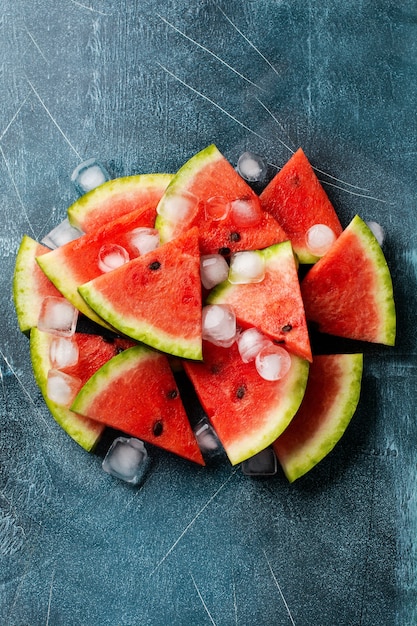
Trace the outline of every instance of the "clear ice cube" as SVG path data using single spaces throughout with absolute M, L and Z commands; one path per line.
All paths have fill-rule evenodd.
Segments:
M 53 368 L 60 369 L 74 365 L 78 362 L 79 356 L 79 349 L 77 344 L 72 337 L 55 336 L 50 343 L 49 354 L 51 364 Z
M 213 457 L 220 453 L 222 449 L 220 442 L 213 428 L 205 417 L 194 426 L 193 430 L 198 444 L 202 453 L 205 457 Z
M 229 306 L 213 304 L 203 307 L 202 316 L 202 335 L 204 339 L 216 345 L 224 347 L 230 347 L 236 339 L 237 334 L 236 319 L 234 312 Z
M 70 407 L 82 385 L 82 381 L 78 378 L 67 374 L 57 369 L 52 368 L 48 371 L 46 392 L 49 399 L 59 405 L 68 407 Z
M 214 221 L 218 221 L 222 220 L 226 218 L 229 212 L 230 208 L 230 203 L 225 197 L 221 196 L 214 196 L 205 201 L 204 207 L 205 211 L 205 216 L 206 220 Z
M 141 483 L 149 467 L 149 459 L 147 451 L 143 442 L 137 438 L 119 437 L 114 440 L 107 453 L 102 463 L 103 470 L 113 476 L 130 484 L 135 485 Z
M 336 239 L 336 235 L 331 228 L 324 224 L 315 224 L 309 228 L 306 234 L 306 240 L 307 246 L 311 253 L 317 256 L 323 256 L 330 248 Z
M 282 379 L 287 374 L 291 367 L 291 358 L 288 352 L 283 348 L 270 342 L 259 351 L 255 359 L 255 364 L 257 371 L 262 378 L 269 381 L 276 381 Z
M 267 171 L 267 165 L 260 155 L 247 151 L 242 154 L 239 158 L 236 169 L 242 178 L 249 182 L 259 182 L 263 180 Z
M 71 176 L 71 180 L 81 195 L 86 193 L 106 182 L 111 179 L 110 175 L 104 166 L 94 158 L 91 158 L 78 165 L 74 170 Z
M 230 203 L 230 212 L 234 223 L 236 227 L 251 227 L 259 225 L 262 220 L 262 210 L 259 201 L 256 197 L 250 197 L 246 198 L 239 198 Z
M 267 345 L 272 343 L 265 335 L 255 328 L 248 328 L 240 333 L 237 339 L 237 342 L 239 353 L 243 362 L 247 363 L 255 360 L 258 353 Z
M 192 193 L 185 191 L 181 193 L 171 192 L 167 191 L 157 206 L 157 213 L 168 222 L 176 224 L 187 223 L 193 219 L 197 213 L 199 204 L 199 199 Z
M 272 476 L 276 474 L 278 465 L 276 456 L 272 448 L 268 447 L 247 460 L 243 461 L 241 468 L 243 473 L 248 476 Z
M 144 227 L 140 227 L 131 231 L 128 236 L 130 243 L 137 251 L 140 256 L 146 253 L 156 249 L 159 245 L 160 241 L 159 232 L 157 229 Z
M 380 246 L 382 246 L 385 238 L 385 234 L 384 230 L 380 224 L 374 221 L 368 221 L 366 223 L 374 235 L 378 242 Z
M 228 278 L 229 282 L 233 284 L 238 284 L 257 283 L 262 281 L 265 276 L 265 264 L 263 255 L 258 251 L 249 250 L 235 253 L 231 256 L 230 263 L 230 268 Z
M 77 228 L 72 226 L 67 218 L 66 218 L 47 234 L 41 241 L 42 244 L 52 249 L 55 249 L 69 242 L 79 238 L 84 233 Z
M 41 306 L 37 326 L 39 330 L 55 335 L 65 337 L 71 337 L 75 332 L 78 316 L 78 310 L 68 301 L 64 297 L 54 296 L 46 296 L 43 300 Z
M 219 254 L 213 254 L 209 255 L 202 255 L 200 261 L 200 270 L 201 282 L 206 289 L 210 289 L 216 285 L 224 281 L 228 278 L 229 268 L 228 264 L 224 257 Z
M 98 260 L 98 267 L 101 272 L 106 273 L 111 271 L 121 266 L 129 261 L 129 254 L 123 247 L 116 244 L 105 244 L 99 249 Z

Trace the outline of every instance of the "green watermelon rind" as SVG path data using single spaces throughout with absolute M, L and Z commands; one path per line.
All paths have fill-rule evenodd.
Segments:
M 33 371 L 35 380 L 41 392 L 47 406 L 54 419 L 71 438 L 84 449 L 89 452 L 93 451 L 104 430 L 104 425 L 77 414 L 69 408 L 60 405 L 50 400 L 47 394 L 47 382 L 48 372 L 51 367 L 49 356 L 49 347 L 51 339 L 51 335 L 39 330 L 35 326 L 30 333 L 30 353 Z
M 99 211 L 101 202 L 112 196 L 119 198 L 126 196 L 130 193 L 135 194 L 142 189 L 145 191 L 154 187 L 164 189 L 168 186 L 173 177 L 173 174 L 163 173 L 154 173 L 150 174 L 140 174 L 113 179 L 104 183 L 83 195 L 72 204 L 67 210 L 68 219 L 71 225 L 84 231 L 86 218 Z
M 224 157 L 215 145 L 211 144 L 193 156 L 183 165 L 180 168 L 174 176 L 157 206 L 157 215 L 155 223 L 155 228 L 159 230 L 161 243 L 169 241 L 175 237 L 177 224 L 163 218 L 160 212 L 163 212 L 163 208 L 166 201 L 169 200 L 170 195 L 187 192 L 193 181 L 208 165 L 217 161 L 221 161 Z
M 276 440 L 290 423 L 297 411 L 303 399 L 308 379 L 309 365 L 308 361 L 294 355 L 291 355 L 292 364 L 290 370 L 285 379 L 285 385 L 282 391 L 280 402 L 272 407 L 268 414 L 264 414 L 264 423 L 268 424 L 267 428 L 259 429 L 258 432 L 248 432 L 246 436 L 227 446 L 226 453 L 232 465 L 236 465 L 253 456 L 266 448 Z
M 333 403 L 329 406 L 320 428 L 316 433 L 292 452 L 285 449 L 285 431 L 283 435 L 283 443 L 278 439 L 273 445 L 275 452 L 287 478 L 290 483 L 305 475 L 331 452 L 344 434 L 355 412 L 359 402 L 363 369 L 363 355 L 359 353 L 353 354 L 341 354 L 335 355 L 343 365 L 343 376 L 340 382 L 340 390 Z
M 179 339 L 146 322 L 135 317 L 130 318 L 126 315 L 121 316 L 108 301 L 94 287 L 94 281 L 90 281 L 80 286 L 78 290 L 89 306 L 96 311 L 98 315 L 119 332 L 129 337 L 163 352 L 170 354 L 174 356 L 196 360 L 202 360 L 202 353 L 201 338 L 197 338 L 189 341 L 182 337 Z

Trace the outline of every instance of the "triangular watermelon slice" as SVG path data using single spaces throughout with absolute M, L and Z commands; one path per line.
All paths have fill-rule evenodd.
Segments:
M 301 296 L 296 264 L 291 244 L 288 240 L 259 251 L 265 261 L 265 276 L 261 282 L 244 284 L 232 284 L 227 280 L 214 288 L 207 298 L 207 304 L 223 304 L 230 305 L 234 310 L 238 324 L 244 328 L 254 327 L 278 342 L 284 344 L 288 351 L 308 360 L 312 360 L 311 350 L 303 304 Z
M 316 355 L 310 368 L 306 391 L 299 410 L 287 428 L 272 446 L 290 483 L 305 474 L 324 458 L 332 450 L 344 433 L 356 409 L 360 395 L 363 361 L 363 354 Z
M 198 230 L 195 227 L 180 237 L 161 246 L 155 250 L 130 261 L 124 265 L 81 286 L 79 292 L 93 310 L 108 323 L 122 333 L 155 348 L 176 356 L 194 359 L 202 359 L 201 298 L 200 261 L 198 245 Z
M 327 195 L 302 149 L 300 147 L 260 194 L 260 200 L 262 208 L 272 214 L 286 232 L 301 263 L 315 263 L 319 257 L 312 253 L 306 242 L 306 236 L 309 229 L 316 224 L 322 224 L 330 228 L 337 238 L 342 231 L 342 227 L 334 209 Z
M 78 394 L 71 408 L 76 412 L 167 450 L 204 466 L 204 461 L 193 433 L 180 397 L 178 389 L 166 356 L 144 346 L 138 345 L 127 350 L 112 359 L 94 374 Z
M 271 382 L 260 377 L 253 362 L 245 363 L 241 360 L 236 343 L 229 348 L 220 347 L 204 341 L 203 353 L 204 359 L 202 363 L 184 362 L 184 368 L 193 384 L 200 401 L 222 444 L 230 461 L 234 465 L 252 456 L 270 445 L 285 429 L 298 409 L 302 400 L 307 382 L 309 366 L 307 360 L 291 355 L 291 367 L 288 373 L 283 379 Z
M 395 344 L 396 324 L 396 316 L 391 275 L 381 248 L 372 232 L 359 216 L 355 216 L 349 225 L 323 258 L 312 267 L 302 281 L 301 288 L 307 319 L 318 324 L 318 328 L 321 332 L 352 339 L 391 345 Z
M 118 245 L 125 249 L 130 258 L 136 258 L 139 252 L 132 242 L 132 232 L 137 228 L 142 227 L 153 228 L 156 213 L 154 203 L 149 203 L 136 210 L 115 220 L 105 224 L 99 228 L 37 258 L 39 265 L 45 274 L 68 301 L 88 318 L 99 324 L 108 327 L 103 321 L 86 303 L 77 290 L 79 286 L 102 274 L 99 265 L 99 253 L 104 245 Z
M 85 232 L 91 232 L 109 222 L 151 203 L 155 208 L 172 178 L 172 174 L 157 174 L 143 174 L 117 178 L 106 182 L 82 196 L 68 208 L 67 214 L 71 225 Z
M 235 251 L 259 249 L 288 239 L 287 235 L 278 223 L 269 213 L 262 211 L 258 197 L 227 160 L 213 144 L 195 155 L 178 170 L 161 199 L 157 207 L 158 215 L 154 226 L 160 231 L 161 241 L 169 241 L 192 226 L 199 226 L 199 241 L 201 254 L 221 253 L 226 256 Z M 252 203 L 258 215 L 254 222 L 242 225 L 242 221 L 236 222 L 231 212 L 220 218 L 207 212 L 208 202 L 215 200 L 224 205 L 240 199 Z M 169 214 L 171 218 L 172 209 L 167 209 L 174 200 L 180 204 L 182 199 L 192 198 L 195 205 L 192 210 L 187 211 L 184 219 L 166 219 Z

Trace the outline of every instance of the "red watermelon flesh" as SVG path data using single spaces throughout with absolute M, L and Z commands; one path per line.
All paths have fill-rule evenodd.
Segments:
M 85 234 L 79 238 L 41 256 L 37 260 L 43 271 L 64 296 L 82 313 L 97 323 L 103 322 L 88 306 L 78 293 L 78 287 L 83 284 L 102 274 L 98 264 L 100 249 L 107 244 L 117 244 L 126 250 L 130 258 L 138 257 L 138 250 L 131 244 L 130 235 L 133 230 L 140 227 L 153 228 L 156 213 L 154 203 L 148 204 L 118 219 L 108 223 L 93 232 Z
M 227 255 L 235 251 L 258 249 L 289 239 L 287 235 L 275 219 L 269 214 L 262 211 L 258 196 L 239 175 L 228 161 L 219 151 L 216 146 L 211 145 L 192 157 L 177 173 L 168 187 L 158 206 L 158 215 L 155 225 L 160 231 L 162 241 L 168 241 L 195 225 L 199 228 L 199 242 L 201 254 L 221 253 Z M 253 203 L 254 209 L 259 217 L 255 224 L 242 226 L 242 221 L 236 223 L 231 212 L 221 219 L 207 218 L 206 202 L 214 198 L 225 204 L 240 199 Z M 185 221 L 168 222 L 163 215 L 164 209 L 174 196 L 181 197 L 182 194 L 189 194 L 196 199 L 195 211 Z
M 184 368 L 194 387 L 201 403 L 217 434 L 232 464 L 236 464 L 255 454 L 270 445 L 285 429 L 300 405 L 306 387 L 309 366 L 307 361 L 292 355 L 290 372 L 280 381 L 267 381 L 260 377 L 253 362 L 245 363 L 241 360 L 236 343 L 229 348 L 223 348 L 207 342 L 203 342 L 203 362 L 199 363 L 188 361 L 184 362 Z
M 337 237 L 343 230 L 334 208 L 303 151 L 300 147 L 260 194 L 260 200 L 262 208 L 272 214 L 286 232 L 301 263 L 314 263 L 319 259 L 308 248 L 306 242 L 306 235 L 309 228 L 316 224 L 323 224 L 331 228 Z
M 115 357 L 94 374 L 79 393 L 72 406 L 73 410 L 125 433 L 172 452 L 201 465 L 205 464 L 187 417 L 178 389 L 166 356 L 143 346 L 137 345 Z
M 200 259 L 198 245 L 198 230 L 194 228 L 176 239 L 162 245 L 158 248 L 135 259 L 126 264 L 83 285 L 79 289 L 82 296 L 97 314 L 120 332 L 136 340 L 173 355 L 185 358 L 201 359 L 201 348 L 202 334 L 201 323 L 202 315 L 201 298 Z
M 384 255 L 370 228 L 356 215 L 326 255 L 311 268 L 302 281 L 301 288 L 307 319 L 318 324 L 318 328 L 321 332 L 352 339 L 391 345 L 395 344 L 396 318 L 391 277 Z
M 228 281 L 223 282 L 213 289 L 207 298 L 207 304 L 222 304 L 231 306 L 235 313 L 238 324 L 243 328 L 254 327 L 279 343 L 284 344 L 288 351 L 308 360 L 312 360 L 311 349 L 303 303 L 301 296 L 296 264 L 290 241 L 274 245 L 258 252 L 263 256 L 265 263 L 265 276 L 262 282 L 242 284 L 232 284 Z

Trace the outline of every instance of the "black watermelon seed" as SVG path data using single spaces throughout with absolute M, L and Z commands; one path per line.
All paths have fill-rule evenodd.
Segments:
M 173 389 L 167 392 L 167 397 L 170 399 L 175 399 L 178 395 L 178 391 L 175 389 Z
M 230 241 L 233 242 L 239 242 L 241 238 L 240 234 L 236 232 L 232 232 L 229 236 Z
M 161 263 L 158 261 L 154 261 L 148 266 L 150 270 L 157 270 L 161 267 Z
M 218 374 L 221 370 L 221 368 L 219 364 L 212 364 L 210 368 L 211 372 L 214 374 Z
M 229 256 L 231 252 L 230 248 L 227 247 L 223 247 L 219 249 L 219 254 L 223 256 Z
M 154 424 L 153 428 L 153 432 L 154 436 L 158 437 L 162 435 L 163 429 L 163 424 L 161 420 L 157 420 Z
M 281 330 L 286 333 L 287 332 L 291 331 L 292 330 L 292 326 L 291 324 L 287 324 L 283 326 Z
M 238 399 L 242 399 L 244 396 L 246 392 L 246 386 L 244 385 L 240 385 L 242 386 L 239 386 L 236 392 L 236 396 Z

